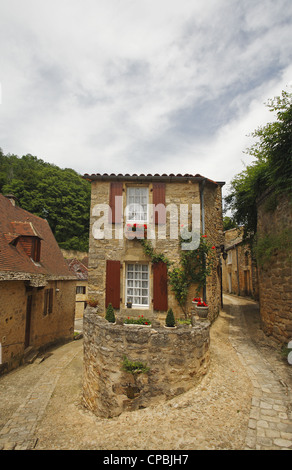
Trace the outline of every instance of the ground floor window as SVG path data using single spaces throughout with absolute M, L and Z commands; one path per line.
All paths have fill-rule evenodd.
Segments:
M 126 303 L 131 302 L 133 306 L 149 306 L 149 266 L 146 264 L 126 264 Z

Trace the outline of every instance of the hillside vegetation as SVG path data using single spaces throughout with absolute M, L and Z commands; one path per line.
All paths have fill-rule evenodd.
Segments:
M 91 187 L 89 182 L 85 180 L 73 169 L 62 169 L 55 165 L 47 163 L 30 154 L 20 157 L 10 154 L 4 155 L 0 148 L 0 191 L 3 195 L 13 193 L 18 199 L 17 204 L 22 208 L 34 214 L 47 220 L 58 243 L 61 248 L 82 251 L 88 251 L 90 200 Z

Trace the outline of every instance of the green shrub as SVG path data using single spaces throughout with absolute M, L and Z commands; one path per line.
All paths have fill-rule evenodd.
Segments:
M 139 361 L 130 361 L 125 355 L 123 359 L 122 370 L 133 374 L 146 373 L 150 370 L 145 364 Z
M 173 310 L 170 308 L 168 311 L 166 318 L 166 326 L 169 327 L 174 327 L 175 325 L 175 319 L 174 317 Z
M 115 323 L 115 317 L 114 310 L 111 303 L 109 303 L 109 304 L 106 311 L 106 315 L 105 317 L 108 322 Z

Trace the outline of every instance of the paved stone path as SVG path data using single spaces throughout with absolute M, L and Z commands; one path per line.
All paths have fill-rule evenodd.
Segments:
M 35 440 L 33 436 L 37 425 L 41 420 L 63 370 L 74 358 L 78 354 L 80 354 L 80 349 L 69 349 L 62 358 L 58 357 L 51 359 L 53 363 L 49 369 L 43 374 L 22 403 L 0 431 L 0 449 L 7 450 L 25 450 L 34 448 L 35 444 Z
M 245 367 L 254 387 L 251 410 L 246 439 L 246 449 L 267 450 L 275 449 L 282 450 L 292 450 L 292 391 L 288 384 L 279 378 L 276 368 L 264 357 L 263 353 L 253 342 L 250 336 L 247 334 L 248 330 L 245 317 L 238 304 L 238 300 L 228 296 L 228 299 L 234 304 L 232 307 L 234 314 L 230 323 L 230 340 L 242 363 Z
M 229 339 L 253 386 L 249 419 L 247 426 L 243 428 L 245 439 L 244 449 L 268 450 L 275 449 L 279 450 L 292 449 L 292 367 L 285 365 L 275 356 L 275 352 L 263 349 L 249 334 L 248 320 L 242 307 L 247 301 L 231 296 L 226 296 L 228 306 L 227 313 L 229 324 Z M 46 413 L 55 390 L 59 384 L 65 370 L 69 368 L 82 354 L 82 341 L 74 341 L 55 350 L 53 354 L 42 363 L 29 365 L 0 378 L 0 450 L 21 449 L 33 449 L 36 445 L 36 436 L 40 435 Z M 80 423 L 80 430 L 76 429 L 76 433 L 81 432 L 83 437 L 86 432 L 85 423 Z M 107 426 L 111 425 L 109 421 L 100 431 L 102 436 Z M 232 396 L 227 396 L 226 404 L 227 410 Z M 95 425 L 88 430 L 89 435 L 96 429 Z M 66 423 L 64 419 L 64 439 L 66 436 Z M 229 379 L 221 374 L 222 382 Z M 143 416 L 148 416 L 148 411 L 144 410 Z M 164 418 L 170 416 L 169 410 Z M 183 420 L 185 415 L 181 414 L 180 419 Z M 210 395 L 214 394 L 214 390 L 210 390 Z M 153 426 L 155 422 L 155 416 L 153 416 Z M 180 397 L 175 399 L 179 403 Z M 168 410 L 173 408 L 169 404 Z M 178 406 L 177 417 L 180 412 Z M 112 424 L 116 426 L 118 420 Z M 63 393 L 68 393 L 66 388 Z M 57 441 L 54 445 L 59 446 Z M 103 422 L 99 420 L 101 426 Z

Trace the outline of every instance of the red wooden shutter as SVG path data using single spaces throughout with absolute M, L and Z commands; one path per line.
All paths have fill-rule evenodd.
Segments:
M 114 309 L 120 309 L 120 261 L 115 261 L 107 260 L 106 271 L 106 307 L 111 303 Z
M 118 196 L 122 196 L 123 192 L 123 183 L 121 182 L 111 182 L 110 189 L 110 199 L 109 204 L 111 208 L 112 212 L 112 223 L 122 223 L 122 208 L 118 208 L 118 210 L 116 210 L 116 204 L 115 197 Z
M 165 263 L 161 262 L 153 264 L 153 299 L 154 303 L 153 306 L 154 310 L 167 311 L 168 307 L 167 283 L 167 267 Z
M 153 203 L 155 206 L 159 204 L 163 204 L 165 209 L 165 183 L 153 183 Z M 155 212 L 155 224 L 159 224 L 157 223 L 164 224 L 166 223 L 166 211 L 164 210 L 162 214 L 162 216 L 159 221 L 158 218 L 158 214 L 159 213 Z

